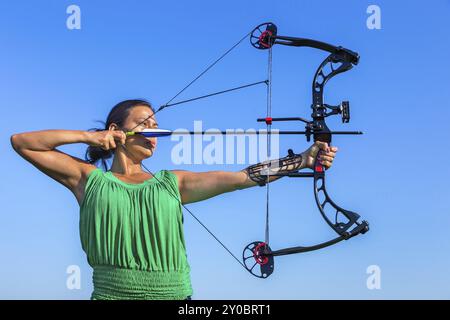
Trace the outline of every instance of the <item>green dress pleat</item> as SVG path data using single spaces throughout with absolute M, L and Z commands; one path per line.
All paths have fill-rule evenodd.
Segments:
M 86 185 L 84 199 L 80 207 L 80 236 L 83 249 L 87 255 L 88 263 L 93 269 L 93 283 L 94 289 L 91 299 L 184 299 L 192 294 L 190 268 L 187 259 L 183 228 L 182 212 L 177 178 L 172 172 L 165 170 L 157 172 L 155 177 L 140 184 L 131 184 L 121 181 L 109 171 L 104 172 L 100 169 L 95 169 L 89 174 Z

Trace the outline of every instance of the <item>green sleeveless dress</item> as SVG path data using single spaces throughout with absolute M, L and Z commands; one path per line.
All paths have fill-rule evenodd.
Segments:
M 125 183 L 113 175 L 110 171 L 104 172 L 100 169 L 95 169 L 89 174 L 85 189 L 85 196 L 80 207 L 80 236 L 83 249 L 87 255 L 88 263 L 93 269 L 93 282 L 94 290 L 90 299 L 185 299 L 192 294 L 190 268 L 187 259 L 183 228 L 183 221 L 177 177 L 172 172 L 164 170 L 156 173 L 154 178 L 147 180 L 140 184 Z

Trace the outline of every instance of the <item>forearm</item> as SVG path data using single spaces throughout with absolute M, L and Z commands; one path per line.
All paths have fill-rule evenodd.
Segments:
M 77 143 L 89 143 L 89 132 L 77 130 L 44 130 L 42 131 L 27 132 L 13 135 L 11 139 L 12 144 L 15 149 L 24 149 L 36 151 L 47 151 L 52 150 L 61 145 Z
M 237 185 L 235 190 L 239 190 L 244 189 L 256 186 L 262 186 L 266 184 L 267 178 L 263 178 L 264 182 L 265 183 L 258 183 L 256 179 L 252 179 L 251 175 L 248 170 L 250 168 L 246 168 L 240 171 L 240 173 L 243 178 Z M 281 178 L 281 176 L 269 176 L 268 180 L 269 182 L 270 183 L 275 181 Z
M 280 178 L 284 175 L 304 169 L 306 166 L 305 156 L 301 154 L 294 154 L 291 149 L 287 157 L 267 161 L 250 166 L 241 171 L 247 175 L 247 182 L 242 188 L 258 185 L 262 186 L 266 184 L 274 181 Z
M 180 189 L 183 203 L 190 203 L 200 201 L 225 193 L 252 187 L 259 185 L 261 186 L 281 178 L 280 174 L 285 174 L 291 172 L 295 172 L 304 168 L 304 157 L 300 154 L 295 154 L 290 151 L 287 157 L 279 159 L 267 161 L 253 165 L 241 171 L 235 172 L 215 171 L 200 173 L 196 173 L 181 171 L 177 172 L 181 186 Z

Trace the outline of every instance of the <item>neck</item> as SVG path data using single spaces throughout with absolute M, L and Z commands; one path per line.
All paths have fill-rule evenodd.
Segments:
M 128 157 L 124 150 L 116 149 L 116 153 L 115 151 L 113 161 L 110 171 L 118 174 L 125 175 L 130 175 L 139 174 L 143 172 L 141 162 Z

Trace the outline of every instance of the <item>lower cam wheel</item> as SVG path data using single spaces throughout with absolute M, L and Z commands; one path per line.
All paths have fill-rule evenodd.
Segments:
M 271 250 L 268 244 L 264 242 L 259 241 L 255 241 L 246 246 L 243 251 L 243 262 L 246 269 L 253 275 L 259 278 L 266 278 L 272 274 L 274 269 L 274 259 L 271 254 Z

